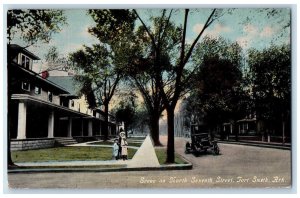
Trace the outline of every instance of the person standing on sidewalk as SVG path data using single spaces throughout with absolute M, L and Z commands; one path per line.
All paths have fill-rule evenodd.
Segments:
M 121 135 L 122 131 L 123 133 L 123 128 L 121 128 L 119 134 L 118 140 L 119 152 L 118 158 L 121 159 L 122 155 L 121 152 L 122 154 L 121 140 L 122 140 Z
M 113 158 L 116 160 L 118 160 L 119 156 L 119 150 L 118 139 L 116 139 L 114 140 L 113 149 Z
M 127 139 L 126 141 L 126 136 L 124 131 L 122 131 L 121 133 L 120 131 L 121 143 L 121 150 L 122 148 L 121 152 L 121 156 L 123 160 L 127 160 L 128 153 L 127 149 L 128 151 L 127 145 L 128 147 Z

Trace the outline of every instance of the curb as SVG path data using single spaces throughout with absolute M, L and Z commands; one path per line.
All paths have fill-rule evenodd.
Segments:
M 224 141 L 218 140 L 218 143 L 231 144 L 241 145 L 246 146 L 253 146 L 267 148 L 281 149 L 284 150 L 291 150 L 291 147 L 289 146 L 278 145 L 266 144 L 260 143 L 244 142 L 240 142 L 228 141 Z
M 39 168 L 35 169 L 33 168 L 28 169 L 24 168 L 20 169 L 10 169 L 6 172 L 11 173 L 47 173 L 51 172 L 55 173 L 66 172 L 114 172 L 133 171 L 151 171 L 155 170 L 159 171 L 166 170 L 187 170 L 192 169 L 192 165 L 190 162 L 189 164 L 185 164 L 175 165 L 174 164 L 170 165 L 162 165 L 159 167 L 143 167 L 123 168 L 108 168 L 104 169 L 88 168 Z
M 179 154 L 178 155 L 188 164 L 179 164 L 161 165 L 158 167 L 138 167 L 126 168 L 128 167 L 120 168 L 105 168 L 101 169 L 93 168 L 74 168 L 76 167 L 68 168 L 54 168 L 56 167 L 50 168 L 30 168 L 26 169 L 26 167 L 12 169 L 8 169 L 7 172 L 10 173 L 51 173 L 72 172 L 115 172 L 136 171 L 154 171 L 175 170 L 189 170 L 193 168 L 193 167 L 192 163 L 183 156 Z

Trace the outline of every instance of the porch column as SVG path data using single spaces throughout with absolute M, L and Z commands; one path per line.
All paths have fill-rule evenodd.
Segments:
M 232 134 L 233 127 L 231 123 L 230 126 L 230 133 Z
M 18 111 L 18 128 L 17 139 L 26 139 L 26 124 L 27 108 L 27 104 L 24 102 L 19 102 Z
M 92 120 L 89 120 L 88 123 L 88 136 L 93 136 L 92 132 L 93 130 L 93 125 Z
M 54 111 L 51 111 L 49 115 L 48 122 L 48 138 L 53 138 L 54 136 Z
M 72 137 L 72 123 L 73 119 L 70 117 L 69 116 L 68 123 L 68 137 Z

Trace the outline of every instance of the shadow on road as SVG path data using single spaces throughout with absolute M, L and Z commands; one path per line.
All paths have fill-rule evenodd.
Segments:
M 220 153 L 217 155 L 212 152 L 201 152 L 199 153 L 194 153 L 184 154 L 187 155 L 192 155 L 196 157 L 201 157 L 210 156 L 214 156 L 215 157 L 223 155 L 224 154 Z

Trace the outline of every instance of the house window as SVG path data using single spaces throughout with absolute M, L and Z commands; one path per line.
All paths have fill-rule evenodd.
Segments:
M 35 94 L 40 95 L 41 93 L 41 88 L 37 86 L 35 86 Z
M 21 64 L 24 68 L 29 69 L 30 69 L 30 60 L 27 56 L 23 55 L 21 57 Z
M 71 107 L 74 107 L 74 102 L 75 101 L 71 100 Z
M 26 91 L 30 91 L 30 83 L 25 81 L 23 82 L 22 83 L 22 89 Z
M 52 102 L 53 96 L 52 92 L 48 91 L 48 101 L 51 102 Z

